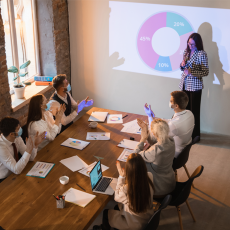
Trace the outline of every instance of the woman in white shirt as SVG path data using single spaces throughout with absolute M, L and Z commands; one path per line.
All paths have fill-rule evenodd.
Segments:
M 144 161 L 140 155 L 136 153 L 132 153 L 134 154 L 130 154 L 127 160 L 125 170 L 121 168 L 120 164 L 117 160 L 117 167 L 119 174 L 119 176 L 114 197 L 115 201 L 120 202 L 115 206 L 114 210 L 105 209 L 103 213 L 103 224 L 100 226 L 95 225 L 93 228 L 95 230 L 107 230 L 111 229 L 111 227 L 122 230 L 122 229 L 139 230 L 144 229 L 154 212 L 153 205 L 153 192 L 154 194 L 153 175 L 149 172 L 148 172 Z
M 53 117 L 52 113 L 48 111 L 50 106 L 49 103 L 47 105 L 47 100 L 45 96 L 43 95 L 36 95 L 31 98 L 29 106 L 28 118 L 27 119 L 27 127 L 28 133 L 30 136 L 34 136 L 38 132 L 39 134 L 45 131 L 46 131 L 46 138 L 38 147 L 38 151 L 48 144 L 49 142 L 53 141 L 58 133 L 60 133 L 61 127 L 62 127 L 61 123 L 61 119 L 65 110 L 65 105 L 61 105 L 56 115 L 56 120 L 53 119 Z

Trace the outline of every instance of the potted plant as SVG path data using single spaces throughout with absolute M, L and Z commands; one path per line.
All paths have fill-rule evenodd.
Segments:
M 13 85 L 15 94 L 18 99 L 24 98 L 25 89 L 25 85 L 31 85 L 31 82 L 27 82 L 21 81 L 23 82 L 19 83 L 19 79 L 17 78 L 21 77 L 25 77 L 28 73 L 29 72 L 19 73 L 19 72 L 18 68 L 14 66 L 12 66 L 8 69 L 8 73 L 9 72 L 17 74 L 15 78 L 12 80 L 16 81 L 17 79 L 17 83 L 16 83 Z M 24 63 L 20 66 L 20 69 L 24 69 L 30 65 L 31 61 L 30 60 Z

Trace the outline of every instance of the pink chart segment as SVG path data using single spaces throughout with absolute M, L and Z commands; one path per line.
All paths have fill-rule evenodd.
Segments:
M 176 13 L 172 12 L 161 12 L 152 16 L 145 21 L 139 31 L 137 38 L 137 46 L 139 54 L 141 58 L 144 62 L 146 64 L 151 68 L 158 71 L 164 72 L 168 72 L 173 71 L 179 69 L 180 63 L 183 57 L 183 52 L 186 47 L 187 40 L 190 34 L 194 32 L 194 31 L 190 23 L 182 16 Z M 175 53 L 170 56 L 161 56 L 155 52 L 152 46 L 152 38 L 155 32 L 160 29 L 165 27 L 169 27 L 173 29 L 178 33 L 180 40 L 180 45 L 178 49 Z

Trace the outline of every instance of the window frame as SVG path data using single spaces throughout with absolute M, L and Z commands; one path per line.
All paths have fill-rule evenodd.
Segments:
M 11 44 L 12 56 L 13 65 L 19 69 L 19 61 L 18 50 L 17 39 L 16 30 L 15 19 L 14 4 L 14 0 L 6 0 L 7 2 L 7 7 L 9 22 L 9 28 Z M 35 53 L 35 58 L 36 74 L 26 79 L 25 82 L 34 82 L 34 76 L 39 76 L 41 75 L 40 70 L 40 63 L 39 50 L 38 33 L 38 29 L 37 22 L 36 17 L 37 19 L 36 8 L 36 0 L 31 0 L 32 13 L 33 23 L 34 43 Z M 13 86 L 9 81 L 10 89 L 10 94 L 14 94 Z M 18 77 L 18 79 L 14 81 L 14 85 L 16 83 L 20 83 L 21 81 L 20 77 Z M 15 73 L 14 76 L 16 75 Z

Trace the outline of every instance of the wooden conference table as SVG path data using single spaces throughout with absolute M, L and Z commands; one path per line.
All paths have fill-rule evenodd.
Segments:
M 39 151 L 34 161 L 29 163 L 20 175 L 11 174 L 7 179 L 0 183 L 0 226 L 7 230 L 14 229 L 34 229 L 44 230 L 55 229 L 76 230 L 87 229 L 113 196 L 106 195 L 95 193 L 96 198 L 84 208 L 78 206 L 67 202 L 64 209 L 57 209 L 55 200 L 52 194 L 60 195 L 72 187 L 82 191 L 76 184 L 77 183 L 85 189 L 87 193 L 93 194 L 92 192 L 89 178 L 77 172 L 73 172 L 61 163 L 60 160 L 77 155 L 88 164 L 90 164 L 98 160 L 93 156 L 99 156 L 105 158 L 100 161 L 110 168 L 103 173 L 106 176 L 115 177 L 119 177 L 115 162 L 123 150 L 116 145 L 123 139 L 128 139 L 132 136 L 136 141 L 140 141 L 140 135 L 121 132 L 122 124 L 115 124 L 99 123 L 96 129 L 92 129 L 88 127 L 88 119 L 92 111 L 105 111 L 111 114 L 116 114 L 129 115 L 123 119 L 124 123 L 140 118 L 146 120 L 148 117 L 139 115 L 93 107 L 89 111 L 66 130 L 58 136 L 55 140 Z M 82 140 L 86 140 L 86 136 L 87 132 L 110 132 L 110 141 L 90 141 L 90 143 L 83 151 L 61 146 L 60 144 L 70 137 Z M 51 162 L 56 164 L 45 179 L 26 176 L 29 170 L 32 168 L 36 161 Z M 58 178 L 66 174 L 71 179 L 67 185 L 61 185 Z

